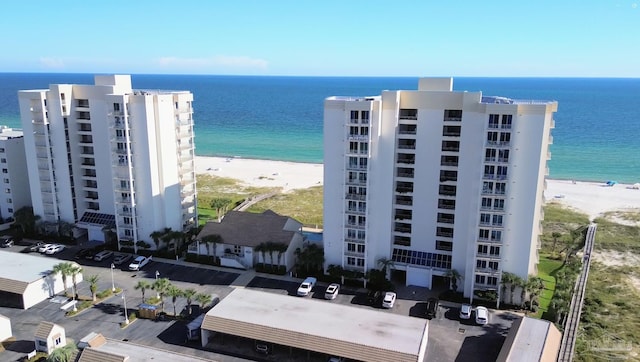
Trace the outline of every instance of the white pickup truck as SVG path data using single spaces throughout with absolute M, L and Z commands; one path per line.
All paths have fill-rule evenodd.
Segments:
M 298 288 L 297 293 L 298 296 L 306 296 L 310 294 L 317 281 L 316 278 L 312 277 L 307 277 Z

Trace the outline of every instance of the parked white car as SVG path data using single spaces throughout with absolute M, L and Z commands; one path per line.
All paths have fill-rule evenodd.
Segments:
M 339 292 L 340 286 L 340 285 L 336 283 L 331 283 L 327 288 L 325 292 L 325 299 L 330 300 L 332 300 L 336 298 Z
M 306 296 L 310 294 L 317 281 L 316 278 L 312 277 L 307 277 L 298 288 L 297 293 L 298 296 Z
M 152 257 L 138 256 L 129 264 L 129 270 L 133 271 L 137 271 L 141 269 L 147 264 L 148 264 Z
M 45 254 L 50 255 L 52 255 L 60 252 L 64 250 L 65 248 L 65 246 L 61 244 L 52 244 L 51 247 L 50 247 L 45 250 Z
M 489 317 L 488 309 L 485 307 L 480 306 L 476 308 L 476 314 L 475 321 L 476 319 L 476 324 L 482 325 L 486 325 L 488 323 Z
M 47 243 L 39 246 L 38 251 L 38 252 L 43 253 L 45 253 L 47 250 L 48 249 L 54 246 L 56 244 Z
M 382 306 L 385 308 L 393 308 L 394 305 L 396 300 L 396 293 L 392 292 L 386 292 L 384 297 L 383 299 Z
M 467 320 L 471 318 L 472 310 L 472 306 L 469 304 L 462 304 L 459 315 L 459 318 L 463 320 Z

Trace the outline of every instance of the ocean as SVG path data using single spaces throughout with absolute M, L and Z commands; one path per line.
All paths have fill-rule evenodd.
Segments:
M 133 88 L 141 89 L 190 90 L 194 95 L 194 113 L 196 141 L 196 154 L 204 156 L 238 157 L 316 163 L 322 163 L 323 99 L 331 95 L 354 96 L 379 95 L 382 90 L 417 89 L 418 77 L 310 77 L 175 75 L 132 75 Z M 484 95 L 491 95 L 522 99 L 555 100 L 560 103 L 555 117 L 556 127 L 552 132 L 554 143 L 551 147 L 552 157 L 549 164 L 551 178 L 599 182 L 609 180 L 628 183 L 640 183 L 640 79 L 600 78 L 454 78 L 454 90 L 482 91 Z M 23 89 L 42 89 L 56 83 L 76 83 L 93 84 L 93 74 L 0 73 L 0 124 L 20 129 L 20 123 L 17 91 Z

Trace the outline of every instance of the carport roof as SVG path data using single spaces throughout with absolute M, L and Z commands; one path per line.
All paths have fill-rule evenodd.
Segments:
M 330 302 L 243 289 L 236 289 L 207 313 L 202 325 L 203 329 L 309 350 L 365 361 L 417 361 L 423 358 L 427 343 L 428 323 L 425 319 L 416 318 L 363 308 L 341 305 Z
M 83 350 L 78 362 L 112 362 L 135 361 L 166 361 L 179 362 L 202 361 L 207 361 L 198 357 L 181 355 L 170 351 L 116 340 L 106 339 L 107 342 L 97 347 L 88 347 Z
M 52 272 L 54 265 L 59 264 L 61 260 L 39 256 L 35 256 L 19 253 L 4 251 L 0 251 L 0 279 L 0 290 L 6 291 L 19 294 L 23 293 L 27 286 L 31 283 L 43 278 Z

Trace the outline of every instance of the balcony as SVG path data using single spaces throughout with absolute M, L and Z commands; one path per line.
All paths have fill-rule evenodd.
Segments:
M 347 227 L 352 228 L 364 230 L 366 226 L 366 224 L 364 223 L 351 223 L 347 222 L 346 225 Z
M 363 135 L 349 134 L 348 136 L 348 140 L 353 141 L 368 142 L 369 140 L 369 136 L 367 135 Z
M 367 165 L 351 164 L 347 164 L 346 169 L 349 170 L 365 170 L 367 169 Z
M 510 141 L 501 141 L 487 140 L 486 142 L 486 146 L 505 147 L 511 146 L 510 145 Z
M 194 147 L 193 143 L 189 142 L 179 142 L 178 145 L 178 150 L 181 151 L 192 150 Z
M 408 150 L 415 150 L 415 143 L 411 144 L 406 144 L 406 143 L 404 144 L 398 144 L 397 148 L 399 149 Z
M 497 123 L 489 123 L 488 128 L 489 129 L 499 129 L 499 124 Z
M 487 268 L 482 268 L 476 267 L 475 270 L 476 272 L 484 274 L 494 275 L 499 275 L 500 273 L 501 272 L 497 269 Z
M 477 255 L 478 258 L 482 258 L 494 260 L 500 260 L 501 258 L 499 254 L 495 254 L 483 253 L 478 252 Z
M 346 184 L 349 185 L 354 185 L 365 186 L 367 182 L 365 181 L 367 180 L 363 180 L 356 178 L 352 178 L 354 179 L 347 179 Z
M 365 244 L 365 240 L 362 238 L 358 238 L 346 236 L 344 239 L 345 242 L 350 242 L 360 244 Z
M 444 202 L 439 202 L 438 204 L 438 208 L 441 209 L 455 210 L 455 203 L 451 204 L 443 203 Z
M 441 237 L 453 238 L 454 234 L 453 232 L 438 231 L 436 234 L 436 236 Z
M 363 252 L 353 251 L 349 251 L 346 245 L 345 246 L 344 250 L 344 254 L 345 256 L 349 256 L 364 257 L 365 255 L 365 253 Z
M 347 208 L 346 212 L 350 214 L 365 215 L 366 213 L 366 209 L 364 208 Z
M 362 201 L 366 200 L 366 194 L 355 194 L 347 193 L 344 197 L 348 200 L 355 200 Z
M 181 198 L 185 199 L 186 198 L 191 197 L 195 195 L 195 190 L 193 189 L 184 189 L 186 190 L 182 190 L 180 194 Z
M 406 171 L 400 172 L 401 171 L 397 172 L 397 176 L 395 177 L 404 178 L 414 178 L 414 172 L 408 172 Z
M 446 117 L 446 115 L 443 119 L 444 122 L 461 122 L 461 117 Z

